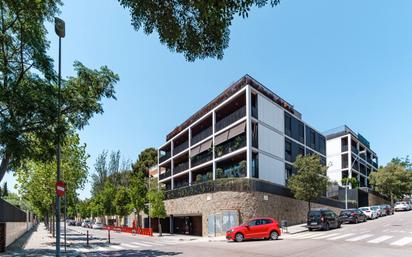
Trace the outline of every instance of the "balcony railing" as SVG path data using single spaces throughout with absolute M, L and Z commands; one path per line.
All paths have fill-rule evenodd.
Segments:
M 345 152 L 348 151 L 348 145 L 342 145 L 341 148 L 341 152 Z
M 213 153 L 210 151 L 206 151 L 204 152 L 193 157 L 192 156 L 191 163 L 192 167 L 194 167 L 209 161 L 212 160 L 213 156 Z
M 244 106 L 233 112 L 216 123 L 215 127 L 216 129 L 216 131 L 218 131 L 224 128 L 240 119 L 245 116 L 246 112 L 246 107 Z
M 245 134 L 244 134 L 237 136 L 215 147 L 216 156 L 219 157 L 220 157 L 231 152 L 233 152 L 241 148 L 246 146 L 246 138 Z
M 373 164 L 372 162 L 373 167 L 378 168 L 378 163 L 373 161 Z
M 191 141 L 191 145 L 193 145 L 201 141 L 211 135 L 213 130 L 212 127 L 212 126 L 209 127 L 203 130 L 197 134 L 193 136 L 192 137 Z
M 171 176 L 171 170 L 168 170 L 164 173 L 160 173 L 159 176 L 159 180 L 161 180 Z
M 159 157 L 159 163 L 161 163 L 165 161 L 171 157 L 171 152 L 166 152 L 166 154 L 163 154 L 165 155 Z
M 173 154 L 175 155 L 179 153 L 188 148 L 188 141 L 186 141 L 182 143 L 177 146 L 176 145 L 173 149 Z
M 246 177 L 246 161 L 243 161 L 238 164 L 231 167 L 225 169 L 219 168 L 216 169 L 216 177 L 219 178 L 229 178 Z
M 188 163 L 189 165 L 188 161 L 184 161 L 186 162 L 183 162 L 179 164 L 178 164 L 174 167 L 173 172 L 175 174 L 177 174 L 183 171 L 188 169 L 189 166 Z
M 174 187 L 174 189 L 176 189 L 184 187 L 189 186 L 189 182 L 187 181 L 181 181 L 179 182 L 175 182 Z

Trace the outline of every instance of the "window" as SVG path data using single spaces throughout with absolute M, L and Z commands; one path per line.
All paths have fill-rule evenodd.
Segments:
M 253 153 L 252 156 L 252 177 L 255 178 L 259 178 L 259 166 L 258 157 L 258 153 Z
M 348 178 L 348 170 L 343 170 L 342 173 L 342 178 Z
M 262 225 L 269 224 L 273 223 L 272 222 L 271 220 L 267 219 L 262 219 L 261 221 Z
M 290 137 L 302 143 L 304 143 L 304 126 L 303 122 L 300 121 L 294 117 L 287 113 L 285 113 L 285 134 Z
M 285 139 L 285 159 L 288 161 L 292 162 L 292 143 L 289 139 Z
M 292 117 L 287 113 L 285 111 L 285 134 L 289 136 L 291 136 L 292 123 L 291 121 Z
M 252 117 L 256 118 L 257 120 L 258 116 L 258 109 L 257 100 L 257 96 L 256 94 L 252 94 L 251 97 L 252 113 Z
M 254 226 L 261 225 L 261 220 L 257 219 L 259 220 L 253 220 L 248 223 L 248 226 Z

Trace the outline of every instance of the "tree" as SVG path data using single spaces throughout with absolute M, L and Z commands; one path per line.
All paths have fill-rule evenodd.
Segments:
M 154 218 L 158 218 L 159 236 L 162 236 L 162 230 L 161 223 L 160 219 L 162 219 L 166 217 L 166 212 L 164 202 L 164 195 L 163 191 L 155 189 L 151 189 L 148 194 L 148 198 L 150 205 L 150 210 L 149 215 Z
M 398 164 L 404 167 L 408 171 L 412 171 L 412 162 L 410 160 L 409 156 L 404 157 L 406 158 L 401 158 L 397 157 L 392 159 L 391 162 L 392 163 Z
M 15 176 L 19 186 L 19 192 L 22 197 L 30 203 L 36 213 L 40 217 L 48 216 L 54 207 L 55 193 L 55 183 L 56 163 L 53 161 L 45 162 L 30 160 L 32 161 L 25 161 L 22 166 L 15 171 Z M 86 161 L 89 156 L 86 152 L 86 145 L 80 143 L 80 137 L 76 134 L 72 134 L 66 137 L 62 148 L 61 177 L 65 183 L 67 188 L 66 193 L 67 202 L 69 206 L 73 206 L 77 197 L 76 190 L 82 188 L 87 179 L 88 170 Z
M 307 201 L 308 203 L 309 211 L 311 208 L 311 202 L 315 199 L 321 197 L 323 193 L 324 193 L 329 182 L 326 172 L 328 168 L 320 163 L 320 159 L 318 155 L 313 155 L 303 156 L 299 155 L 296 159 L 294 163 L 297 173 L 290 178 L 288 182 L 288 187 L 290 188 L 296 199 L 301 200 Z
M 117 191 L 115 195 L 113 204 L 114 204 L 116 214 L 122 217 L 123 217 L 129 214 L 131 211 L 130 197 L 126 188 L 124 187 L 120 187 Z
M 230 27 L 234 16 L 248 17 L 251 7 L 262 7 L 270 3 L 272 7 L 279 4 L 280 0 L 237 0 L 193 1 L 177 0 L 173 1 L 167 0 L 163 1 L 149 0 L 142 1 L 138 0 L 118 0 L 123 7 L 129 9 L 132 20 L 132 24 L 135 30 L 143 29 L 146 34 L 152 34 L 155 30 L 159 34 L 160 42 L 167 45 L 170 50 L 184 54 L 187 60 L 192 61 L 209 57 L 223 59 L 223 52 L 229 45 Z
M 150 167 L 157 164 L 157 151 L 155 148 L 151 147 L 152 148 L 147 148 L 142 151 L 138 156 L 136 163 L 132 165 L 132 169 L 134 173 L 142 172 L 145 176 L 149 176 L 148 172 Z
M 136 210 L 137 216 L 137 220 L 140 221 L 139 215 L 140 216 L 141 211 L 147 212 L 146 208 L 147 198 L 148 188 L 147 190 L 146 180 L 144 174 L 141 172 L 137 172 L 139 173 L 134 173 L 130 175 L 131 183 L 129 189 L 129 194 L 131 202 L 131 206 Z M 137 222 L 137 226 L 141 226 L 139 222 Z
M 400 199 L 404 197 L 404 195 L 412 193 L 412 172 L 407 172 L 405 166 L 401 164 L 396 161 L 393 162 L 389 162 L 386 166 L 379 168 L 377 172 L 374 172 L 369 175 L 370 184 L 371 184 L 374 190 L 387 196 L 390 198 L 392 205 L 395 199 Z
M 2 191 L 2 195 L 3 197 L 7 197 L 9 193 L 8 194 L 8 189 L 7 182 L 4 182 Z
M 361 185 L 360 184 L 356 177 L 353 177 L 349 178 L 343 178 L 341 181 L 342 184 L 344 185 L 348 185 L 350 184 L 352 188 L 357 188 Z
M 120 77 L 104 66 L 97 70 L 90 69 L 77 61 L 73 64 L 76 75 L 62 80 L 61 103 L 61 111 L 62 117 L 57 127 L 58 94 L 57 77 L 53 67 L 53 60 L 47 53 L 50 44 L 46 39 L 47 30 L 43 24 L 47 21 L 52 21 L 53 17 L 59 12 L 60 0 L 35 1 L 31 0 L 1 0 L 0 5 L 0 165 L 0 182 L 8 170 L 16 170 L 27 160 L 48 162 L 54 158 L 56 152 L 55 147 L 59 134 L 63 142 L 66 135 L 70 134 L 72 129 L 82 129 L 95 114 L 103 113 L 102 98 L 115 98 L 114 86 Z

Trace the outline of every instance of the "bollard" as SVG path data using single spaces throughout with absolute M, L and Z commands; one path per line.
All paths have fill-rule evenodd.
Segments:
M 89 246 L 89 231 L 87 229 L 87 246 Z
M 110 229 L 108 229 L 108 241 L 110 245 Z

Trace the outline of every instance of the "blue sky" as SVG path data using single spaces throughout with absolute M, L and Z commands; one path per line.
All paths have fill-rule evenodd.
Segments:
M 120 150 L 125 159 L 135 160 L 139 152 L 147 147 L 162 145 L 166 134 L 244 74 L 249 74 L 295 106 L 303 115 L 304 120 L 319 130 L 323 131 L 345 124 L 366 137 L 379 157 L 380 164 L 384 164 L 393 157 L 411 155 L 412 135 L 410 113 L 412 109 L 412 15 L 412 1 L 354 0 L 341 1 L 319 0 L 282 0 L 278 7 L 254 8 L 248 19 L 236 18 L 231 28 L 231 40 L 223 60 L 207 59 L 188 63 L 181 54 L 174 53 L 159 42 L 157 34 L 147 35 L 132 28 L 128 11 L 122 8 L 116 0 L 66 0 L 60 16 L 66 21 L 66 36 L 63 40 L 63 57 L 62 70 L 63 76 L 73 75 L 72 63 L 76 59 L 90 67 L 97 68 L 105 64 L 120 75 L 120 81 L 116 86 L 118 101 L 104 101 L 105 114 L 94 117 L 80 135 L 91 157 L 88 162 L 91 174 L 96 156 L 103 150 Z M 57 39 L 49 23 L 50 55 L 57 60 Z M 81 198 L 89 197 L 90 184 L 80 194 Z M 5 179 L 13 186 L 14 180 L 9 173 Z

